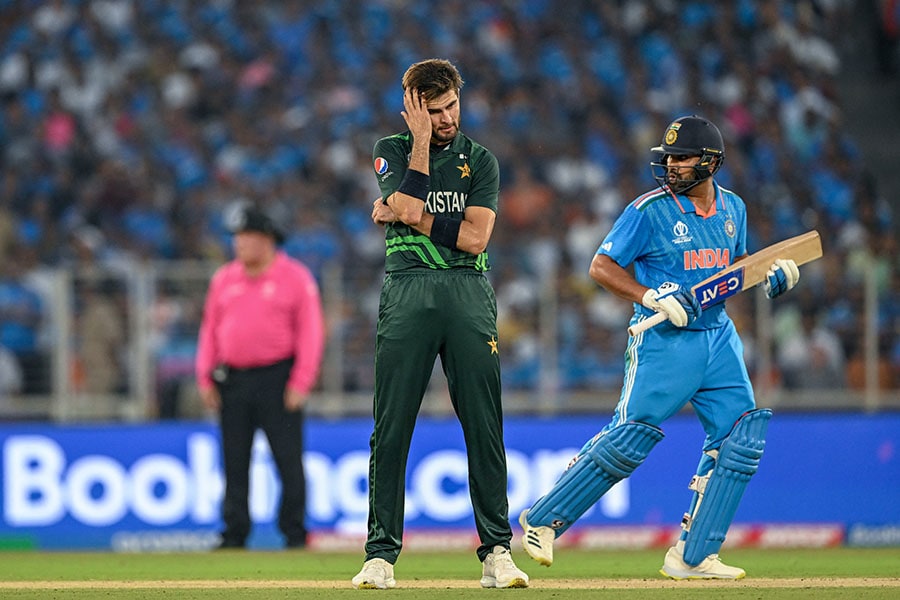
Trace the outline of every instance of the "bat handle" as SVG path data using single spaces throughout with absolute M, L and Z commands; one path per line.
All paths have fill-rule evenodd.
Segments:
M 666 314 L 662 312 L 658 312 L 653 315 L 643 320 L 628 328 L 629 335 L 634 336 L 655 326 L 667 319 Z

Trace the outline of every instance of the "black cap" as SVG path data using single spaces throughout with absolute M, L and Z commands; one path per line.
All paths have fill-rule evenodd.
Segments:
M 271 218 L 263 211 L 257 207 L 253 206 L 245 206 L 235 211 L 230 220 L 229 229 L 233 234 L 252 231 L 262 233 L 273 237 L 277 244 L 282 244 L 284 241 L 284 234 Z

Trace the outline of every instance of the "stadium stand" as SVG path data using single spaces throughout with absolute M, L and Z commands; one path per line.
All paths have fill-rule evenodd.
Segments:
M 846 51 L 857 43 L 843 24 L 860 18 L 854 3 L 840 0 L 636 1 L 350 1 L 0 0 L 0 281 L 0 344 L 20 359 L 26 391 L 43 386 L 30 377 L 47 343 L 33 327 L 33 311 L 41 309 L 40 269 L 92 265 L 125 274 L 147 260 L 224 260 L 230 251 L 223 216 L 237 201 L 257 201 L 290 227 L 285 250 L 308 263 L 320 278 L 338 263 L 347 305 L 333 331 L 345 351 L 344 385 L 347 390 L 368 390 L 383 245 L 368 215 L 377 190 L 371 168 L 371 149 L 376 138 L 402 128 L 400 77 L 408 63 L 435 55 L 453 59 L 464 75 L 463 129 L 496 153 L 502 169 L 501 219 L 490 248 L 504 350 L 504 383 L 508 389 L 535 389 L 542 356 L 536 330 L 542 287 L 550 277 L 558 291 L 556 360 L 560 389 L 615 389 L 619 382 L 627 307 L 596 290 L 586 276 L 591 256 L 623 204 L 651 185 L 648 149 L 673 116 L 698 112 L 722 125 L 729 154 L 719 182 L 742 193 L 750 211 L 752 249 L 816 227 L 826 241 L 826 259 L 803 273 L 807 284 L 775 310 L 777 368 L 787 373 L 781 386 L 860 386 L 860 311 L 856 309 L 867 263 L 876 263 L 879 343 L 886 387 L 897 388 L 900 357 L 896 204 L 899 190 L 884 188 L 849 129 L 839 90 Z M 880 68 L 896 73 L 896 21 L 884 21 Z

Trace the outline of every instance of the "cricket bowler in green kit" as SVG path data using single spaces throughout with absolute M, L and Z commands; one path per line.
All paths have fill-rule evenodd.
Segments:
M 360 589 L 395 588 L 394 565 L 401 551 L 404 520 L 405 473 L 412 434 L 436 358 L 440 356 L 455 413 L 461 423 L 468 454 L 469 487 L 480 544 L 476 552 L 483 565 L 481 586 L 493 588 L 527 588 L 528 576 L 514 565 L 509 549 L 512 533 L 508 515 L 506 454 L 503 439 L 500 368 L 494 292 L 484 273 L 489 267 L 486 248 L 494 227 L 499 193 L 499 170 L 496 158 L 489 151 L 460 132 L 460 90 L 464 82 L 455 66 L 446 60 L 432 59 L 412 64 L 403 76 L 405 132 L 379 139 L 374 148 L 374 167 L 382 196 L 374 201 L 372 219 L 386 231 L 386 274 L 381 293 L 375 352 L 374 430 L 370 440 L 368 533 L 365 564 L 351 584 Z

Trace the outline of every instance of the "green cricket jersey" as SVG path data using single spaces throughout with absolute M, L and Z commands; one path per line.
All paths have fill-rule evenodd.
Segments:
M 430 187 L 425 208 L 426 212 L 459 220 L 463 219 L 466 206 L 483 206 L 497 212 L 499 188 L 499 165 L 492 153 L 460 132 L 450 144 L 440 149 L 432 148 L 430 155 Z M 460 250 L 454 250 L 433 242 L 426 236 L 399 221 L 386 225 L 386 271 L 391 272 L 420 267 L 443 269 L 466 267 L 485 272 L 490 268 L 486 251 L 477 256 Z M 399 187 L 407 168 L 412 148 L 412 134 L 408 131 L 380 139 L 375 145 L 373 153 L 375 170 L 382 197 L 387 198 Z

